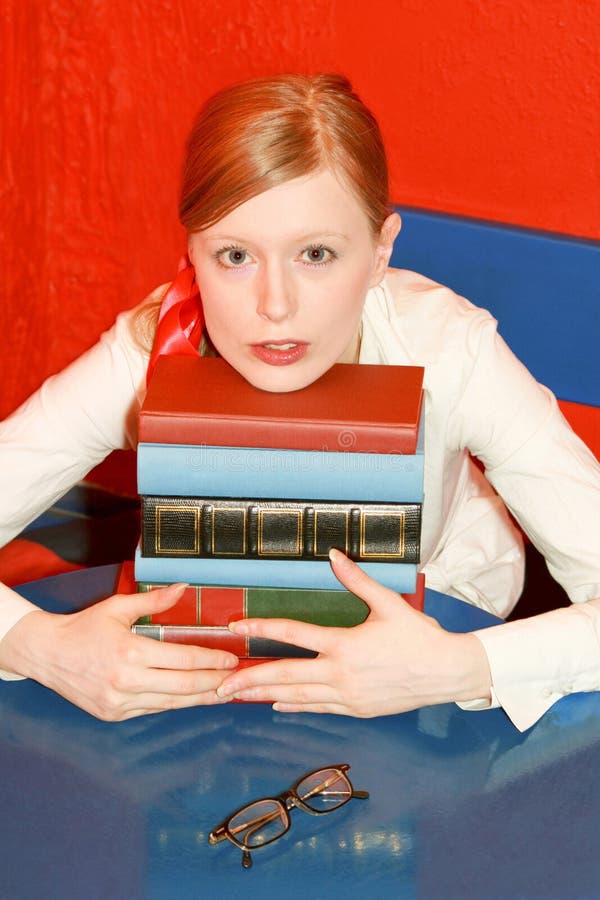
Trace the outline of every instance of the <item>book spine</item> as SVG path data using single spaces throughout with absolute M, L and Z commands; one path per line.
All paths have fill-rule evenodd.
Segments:
M 282 642 L 263 638 L 246 637 L 234 634 L 226 628 L 219 627 L 145 624 L 137 623 L 130 627 L 133 633 L 160 641 L 200 646 L 210 649 L 219 649 L 231 652 L 242 658 L 314 658 L 317 654 L 311 650 Z
M 138 548 L 135 555 L 135 580 L 139 582 L 160 583 L 183 582 L 212 586 L 276 587 L 281 588 L 340 590 L 341 586 L 327 561 L 313 560 L 234 559 L 170 557 L 144 557 Z M 395 565 L 385 562 L 360 563 L 363 571 L 387 587 L 401 593 L 414 593 L 416 589 L 417 564 L 405 563 Z
M 226 626 L 232 621 L 246 617 L 268 617 L 297 619 L 319 625 L 344 627 L 360 624 L 370 612 L 365 602 L 339 585 L 335 590 L 312 590 L 288 588 L 208 586 L 190 583 L 176 604 L 167 610 L 139 620 L 140 624 L 168 624 L 218 626 Z M 135 582 L 134 561 L 125 561 L 120 567 L 115 593 L 130 594 L 164 588 L 166 583 Z M 404 600 L 416 610 L 423 611 L 425 596 L 425 575 L 418 572 L 415 591 L 402 593 Z
M 330 548 L 336 547 L 356 561 L 416 563 L 419 559 L 421 519 L 421 505 L 416 503 L 346 503 L 314 501 L 154 496 L 142 496 L 142 556 L 147 557 L 208 558 L 303 560 L 327 560 Z
M 242 618 L 266 617 L 295 619 L 321 625 L 348 626 L 359 624 L 367 617 L 369 610 L 364 601 L 345 590 L 335 591 L 303 590 L 268 588 L 212 588 L 204 586 L 189 586 L 173 608 L 144 619 L 144 623 L 196 626 L 226 626 L 232 621 Z M 138 584 L 139 592 L 151 590 L 159 585 Z
M 217 588 L 190 585 L 175 605 L 167 610 L 144 618 L 139 624 L 203 626 L 226 626 L 232 621 L 242 618 L 288 618 L 324 626 L 350 627 L 362 623 L 370 612 L 367 603 L 346 590 L 305 590 L 266 588 Z M 418 574 L 416 591 L 412 594 L 404 594 L 404 600 L 416 609 L 422 611 L 424 604 L 424 575 Z M 146 592 L 166 585 L 141 583 L 136 588 L 141 592 Z
M 419 448 L 415 454 L 387 454 L 285 450 L 266 448 L 140 443 L 137 450 L 137 476 L 138 492 L 143 495 L 199 496 L 212 495 L 227 497 L 247 497 L 249 485 L 263 498 L 272 499 L 284 496 L 308 496 L 315 500 L 326 500 L 333 497 L 341 501 L 423 502 L 424 460 L 421 426 Z
M 417 428 L 412 425 L 393 424 L 388 426 L 374 423 L 354 423 L 342 426 L 335 422 L 265 419 L 237 418 L 224 416 L 220 419 L 199 416 L 193 417 L 141 409 L 139 420 L 139 440 L 146 443 L 206 444 L 220 446 L 272 448 L 334 452 L 345 450 L 349 452 L 415 454 L 417 445 Z

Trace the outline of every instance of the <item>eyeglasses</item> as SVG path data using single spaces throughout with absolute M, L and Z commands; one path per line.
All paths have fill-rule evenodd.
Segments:
M 302 776 L 286 791 L 272 798 L 263 798 L 239 808 L 210 833 L 208 840 L 212 845 L 227 839 L 242 850 L 242 867 L 247 868 L 252 866 L 251 850 L 262 848 L 281 837 L 289 830 L 291 823 L 289 810 L 295 807 L 313 815 L 322 815 L 344 806 L 351 798 L 366 799 L 370 796 L 367 791 L 355 791 L 346 773 L 350 767 L 348 763 L 315 770 Z

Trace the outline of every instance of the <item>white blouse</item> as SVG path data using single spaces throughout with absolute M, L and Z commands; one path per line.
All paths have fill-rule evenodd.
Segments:
M 493 683 L 493 705 L 501 705 L 520 730 L 529 727 L 563 694 L 584 690 L 600 690 L 600 609 L 583 602 L 600 596 L 600 465 L 563 419 L 553 394 L 534 380 L 498 335 L 492 315 L 422 276 L 402 270 L 389 270 L 383 282 L 366 295 L 360 362 L 425 366 L 425 495 L 422 530 L 422 564 L 428 586 L 480 606 L 504 618 L 517 601 L 523 582 L 523 543 L 507 512 L 506 506 L 546 558 L 551 573 L 578 606 L 476 632 L 488 655 Z M 58 375 L 52 377 L 0 427 L 0 545 L 8 542 L 114 449 L 136 447 L 137 414 L 144 395 L 148 357 L 131 338 L 131 312 L 122 313 L 100 342 Z M 34 606 L 6 586 L 0 585 L 0 638 Z M 465 708 L 484 708 L 490 704 L 474 701 Z M 152 300 L 164 293 L 164 286 L 152 293 Z M 471 456 L 483 463 L 485 478 Z

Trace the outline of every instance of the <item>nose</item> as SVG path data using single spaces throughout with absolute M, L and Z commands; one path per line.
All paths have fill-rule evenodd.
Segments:
M 275 323 L 282 322 L 290 318 L 296 313 L 297 303 L 291 274 L 286 272 L 284 266 L 278 263 L 268 263 L 263 268 L 258 281 L 258 290 L 256 310 L 258 315 L 262 318 Z

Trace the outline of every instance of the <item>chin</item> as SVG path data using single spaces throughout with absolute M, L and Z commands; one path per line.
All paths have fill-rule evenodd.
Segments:
M 318 379 L 331 367 L 333 363 L 320 370 L 316 370 L 292 366 L 286 367 L 268 367 L 260 366 L 258 372 L 253 365 L 248 371 L 240 371 L 243 377 L 256 388 L 270 393 L 287 393 L 299 390 L 308 386 Z
M 309 376 L 302 378 L 294 378 L 278 379 L 254 377 L 244 375 L 247 381 L 255 387 L 266 392 L 277 393 L 288 393 L 300 390 L 317 380 L 320 374 L 313 377 Z

